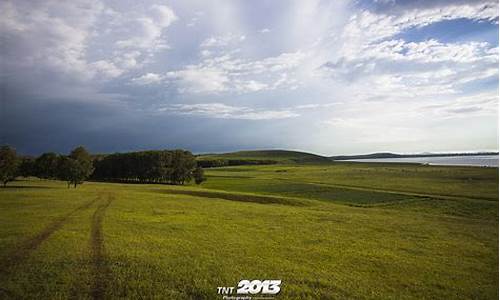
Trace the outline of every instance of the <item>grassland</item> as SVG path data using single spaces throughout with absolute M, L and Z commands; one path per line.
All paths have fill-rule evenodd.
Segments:
M 72 298 L 100 299 L 104 298 L 221 299 L 216 293 L 217 286 L 233 286 L 241 279 L 282 279 L 282 291 L 276 299 L 498 299 L 498 168 L 448 167 L 348 163 L 292 164 L 285 160 L 279 165 L 214 168 L 207 171 L 208 181 L 201 186 L 132 185 L 88 182 L 77 189 L 67 189 L 62 182 L 32 179 L 13 182 L 11 187 L 0 191 L 0 298 L 14 299 L 23 298 L 61 299 Z

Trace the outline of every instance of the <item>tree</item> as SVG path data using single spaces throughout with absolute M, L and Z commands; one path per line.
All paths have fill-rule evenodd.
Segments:
M 60 180 L 67 181 L 68 189 L 72 183 L 76 189 L 77 184 L 82 182 L 81 176 L 82 178 L 82 172 L 80 164 L 77 161 L 66 156 L 60 156 L 58 160 L 58 166 L 57 170 L 58 170 L 57 178 Z
M 36 171 L 35 165 L 35 161 L 33 158 L 29 157 L 23 157 L 20 162 L 18 168 L 18 176 L 24 177 L 37 176 Z
M 79 146 L 72 151 L 69 156 L 72 159 L 76 160 L 80 165 L 82 181 L 90 177 L 92 174 L 94 170 L 93 161 L 91 156 L 88 152 L 83 146 Z
M 159 151 L 147 151 L 123 153 L 118 153 L 102 156 L 94 160 L 95 170 L 91 176 L 94 180 L 151 183 L 184 184 L 192 179 L 194 170 L 197 165 L 195 158 L 190 151 L 178 150 L 161 150 Z
M 206 181 L 206 177 L 204 175 L 204 170 L 199 165 L 193 172 L 193 176 L 196 184 L 198 185 L 205 181 Z
M 3 182 L 4 188 L 8 182 L 14 180 L 17 174 L 18 161 L 15 150 L 8 146 L 2 146 L 0 149 L 0 180 Z
M 58 154 L 51 152 L 47 153 L 44 153 L 38 157 L 35 161 L 35 172 L 37 177 L 45 179 L 54 179 L 57 177 L 58 167 Z
M 85 149 L 85 148 L 81 146 L 76 148 L 71 152 L 69 156 L 61 156 L 58 161 L 58 178 L 67 182 L 69 188 L 71 184 L 76 188 L 78 184 L 82 184 L 84 180 L 88 178 L 92 173 L 94 169 L 92 159 L 89 153 Z
M 185 182 L 189 182 L 192 178 L 192 171 L 196 165 L 196 161 L 194 157 L 191 152 L 182 150 L 173 150 L 172 155 L 173 153 L 173 171 L 171 175 L 171 182 L 174 184 L 179 184 L 183 185 Z

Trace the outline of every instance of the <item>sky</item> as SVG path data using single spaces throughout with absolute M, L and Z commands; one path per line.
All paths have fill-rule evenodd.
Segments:
M 220 152 L 254 149 L 295 149 L 326 155 L 367 153 L 385 151 L 406 153 L 498 150 L 498 1 L 398 0 L 275 1 L 257 0 L 178 1 L 76 0 L 4 1 L 0 3 L 0 144 L 11 144 L 20 153 L 34 155 L 50 151 L 65 153 L 79 145 L 85 145 L 93 154 L 151 149 L 185 148 L 195 153 Z

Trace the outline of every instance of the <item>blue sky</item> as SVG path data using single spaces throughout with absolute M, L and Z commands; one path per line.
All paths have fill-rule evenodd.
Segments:
M 2 91 L 0 143 L 13 145 L 20 153 L 35 154 L 47 151 L 65 152 L 81 143 L 94 152 L 107 152 L 170 148 L 187 148 L 197 153 L 272 148 L 303 150 L 326 155 L 364 153 L 382 151 L 405 152 L 496 150 L 498 146 L 498 4 L 494 1 L 400 1 L 394 0 L 336 1 L 133 1 L 76 0 L 62 3 L 58 1 L 4 1 L 0 2 L 1 70 L 1 87 Z

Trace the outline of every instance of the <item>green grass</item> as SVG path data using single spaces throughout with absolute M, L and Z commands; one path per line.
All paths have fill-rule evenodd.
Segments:
M 210 179 L 201 186 L 131 185 L 87 182 L 77 189 L 67 189 L 64 183 L 55 181 L 25 180 L 11 183 L 15 188 L 0 189 L 0 298 L 15 299 L 115 298 L 222 299 L 216 292 L 217 286 L 234 286 L 240 279 L 282 279 L 282 291 L 276 299 L 465 299 L 498 299 L 498 169 L 396 165 L 342 164 L 288 165 L 231 167 L 206 171 Z
M 336 163 L 321 165 L 282 165 L 231 167 L 208 169 L 206 173 L 210 180 L 204 186 L 209 188 L 238 191 L 253 191 L 272 194 L 277 185 L 285 184 L 290 186 L 289 191 L 300 194 L 303 190 L 305 198 L 312 196 L 306 191 L 312 189 L 305 184 L 312 184 L 331 188 L 331 193 L 335 193 L 336 189 L 343 188 L 372 191 L 391 192 L 403 194 L 431 195 L 445 197 L 472 198 L 498 201 L 498 168 L 460 167 L 448 167 L 405 164 L 355 163 Z M 327 199 L 334 199 L 326 196 Z

